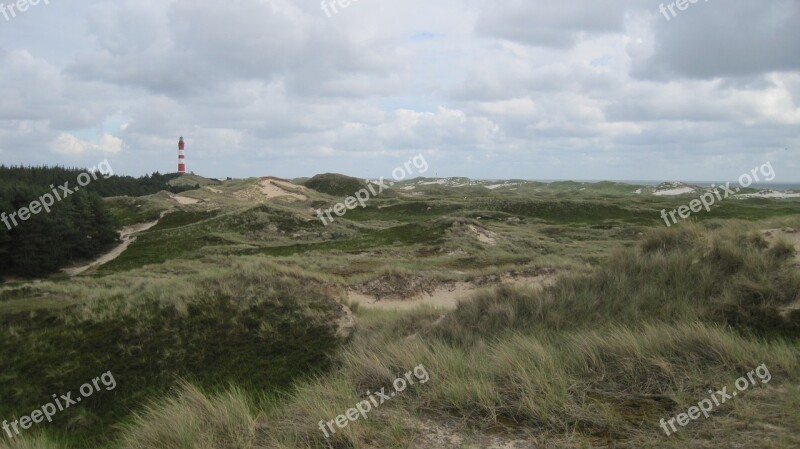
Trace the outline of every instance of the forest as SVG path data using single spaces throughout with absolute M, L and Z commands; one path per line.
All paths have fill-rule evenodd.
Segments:
M 117 224 L 105 205 L 102 198 L 116 196 L 142 196 L 165 190 L 177 193 L 196 187 L 175 187 L 168 184 L 170 180 L 176 178 L 179 174 L 161 174 L 157 172 L 137 178 L 126 176 L 99 176 L 85 187 L 57 202 L 48 213 L 33 214 L 27 221 L 20 221 L 19 226 L 0 224 L 0 276 L 36 277 L 53 273 L 64 267 L 77 262 L 91 259 L 105 251 L 118 239 Z M 57 186 L 67 182 L 74 185 L 78 176 L 86 170 L 75 168 L 36 166 L 4 166 L 0 167 L 0 212 L 10 215 L 53 190 L 53 186 Z

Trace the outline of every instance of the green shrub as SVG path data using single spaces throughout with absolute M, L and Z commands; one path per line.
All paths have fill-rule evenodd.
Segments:
M 781 242 L 770 248 L 764 248 L 760 240 L 748 236 L 748 231 L 738 227 L 727 227 L 707 234 L 694 225 L 677 228 L 656 230 L 644 238 L 638 247 L 617 251 L 590 275 L 563 275 L 552 288 L 542 291 L 510 286 L 503 286 L 476 294 L 472 301 L 464 302 L 432 332 L 456 342 L 500 335 L 509 331 L 552 331 L 590 326 L 600 323 L 676 322 L 684 320 L 699 320 L 728 325 L 742 332 L 752 332 L 759 335 L 800 337 L 796 330 L 797 324 L 780 311 L 800 296 L 800 275 L 789 258 L 791 254 Z
M 0 416 L 20 416 L 47 402 L 52 394 L 75 391 L 84 383 L 109 370 L 119 386 L 112 391 L 103 391 L 57 415 L 48 427 L 72 439 L 86 439 L 93 444 L 102 443 L 113 435 L 113 426 L 150 398 L 164 396 L 180 376 L 208 389 L 224 387 L 231 383 L 259 391 L 287 390 L 298 378 L 326 371 L 340 342 L 336 337 L 336 318 L 343 312 L 327 287 L 316 279 L 263 264 L 236 263 L 229 269 L 219 265 L 216 274 L 194 280 L 195 289 L 179 299 L 169 300 L 170 293 L 142 288 L 88 302 L 84 306 L 63 310 L 42 310 L 16 315 L 2 314 L 0 346 L 0 389 L 3 393 Z

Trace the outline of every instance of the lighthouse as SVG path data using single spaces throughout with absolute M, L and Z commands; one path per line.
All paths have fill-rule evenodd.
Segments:
M 182 174 L 186 174 L 185 155 L 184 153 L 185 149 L 185 144 L 182 136 L 180 138 L 178 145 L 178 173 Z

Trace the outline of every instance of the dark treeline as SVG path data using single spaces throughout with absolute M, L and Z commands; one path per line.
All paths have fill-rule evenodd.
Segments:
M 0 275 L 12 275 L 30 277 L 50 274 L 72 263 L 93 258 L 107 250 L 118 239 L 117 226 L 114 219 L 104 204 L 102 197 L 117 196 L 141 196 L 167 190 L 177 193 L 194 187 L 171 188 L 166 182 L 180 175 L 174 174 L 163 175 L 159 173 L 138 178 L 114 176 L 109 171 L 97 173 L 88 185 L 65 197 L 59 187 L 67 181 L 70 191 L 78 185 L 78 176 L 87 170 L 59 167 L 14 167 L 0 166 L 0 213 L 4 213 L 0 227 Z M 55 189 L 63 199 L 51 206 L 49 213 L 43 210 L 24 221 L 16 216 L 16 226 L 9 216 L 26 207 L 46 194 L 52 194 Z
M 163 190 L 178 193 L 200 187 L 198 186 L 170 186 L 167 182 L 182 175 L 176 173 L 170 174 L 161 174 L 157 172 L 137 178 L 126 176 L 111 175 L 111 170 L 102 171 L 104 167 L 102 163 L 96 179 L 92 178 L 91 182 L 84 188 L 103 197 L 122 196 L 140 196 L 153 194 Z M 21 167 L 0 165 L 0 186 L 12 184 L 47 187 L 51 185 L 57 186 L 69 181 L 70 186 L 76 186 L 78 176 L 82 173 L 86 173 L 86 169 L 38 166 Z

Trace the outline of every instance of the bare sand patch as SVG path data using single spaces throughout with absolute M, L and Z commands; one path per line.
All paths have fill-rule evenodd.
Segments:
M 492 434 L 475 434 L 468 440 L 465 436 L 465 430 L 454 423 L 449 423 L 439 420 L 423 418 L 418 420 L 410 420 L 409 426 L 417 429 L 420 437 L 412 444 L 411 449 L 427 449 L 432 447 L 443 449 L 479 448 L 488 449 L 533 449 L 541 447 L 535 443 L 535 439 L 521 435 L 506 435 L 499 432 L 492 432 Z
M 258 183 L 263 194 L 268 198 L 274 198 L 284 196 L 288 196 L 303 201 L 309 198 L 305 195 L 293 192 L 287 189 L 294 189 L 299 186 L 294 186 L 289 183 L 283 182 L 273 179 L 263 179 Z
M 353 313 L 349 307 L 343 304 L 341 304 L 343 312 L 343 316 L 337 320 L 337 330 L 336 334 L 338 337 L 345 338 L 349 337 L 352 333 L 355 327 L 355 318 Z
M 476 234 L 476 238 L 482 243 L 487 244 L 493 246 L 497 246 L 497 236 L 494 232 L 478 227 L 474 225 L 468 225 L 468 227 L 472 232 Z
M 170 198 L 178 203 L 182 205 L 191 205 L 199 203 L 201 201 L 196 199 L 178 195 L 170 195 Z
M 298 192 L 303 192 L 305 188 L 302 186 L 298 186 L 291 183 L 274 178 L 266 177 L 268 178 L 262 178 L 256 186 L 252 186 L 244 190 L 234 193 L 237 198 L 250 201 L 262 201 L 282 197 L 287 197 L 302 201 L 308 200 L 308 196 Z
M 353 291 L 348 291 L 348 300 L 364 307 L 385 310 L 413 310 L 423 305 L 449 310 L 455 309 L 459 301 L 467 300 L 475 291 L 494 285 L 505 284 L 524 285 L 536 288 L 543 288 L 553 283 L 555 279 L 555 272 L 549 272 L 532 276 L 513 276 L 508 274 L 498 275 L 493 282 L 482 282 L 477 284 L 469 282 L 453 282 L 438 286 L 431 291 L 421 293 L 406 299 L 380 299 L 375 296 Z
M 666 190 L 662 190 L 654 192 L 653 195 L 658 196 L 676 196 L 693 193 L 695 192 L 695 189 L 691 187 L 686 186 L 684 187 L 677 187 L 672 189 Z
M 392 299 L 379 299 L 374 296 L 352 291 L 347 294 L 350 301 L 366 307 L 385 310 L 413 310 L 424 304 L 438 308 L 449 309 L 454 309 L 460 299 L 465 299 L 475 288 L 471 284 L 464 282 L 459 282 L 448 286 L 436 288 L 432 293 L 424 293 L 411 298 L 402 300 Z
M 796 198 L 800 198 L 800 193 L 794 192 L 790 192 L 769 190 L 765 190 L 757 193 L 751 194 L 739 194 L 735 197 L 740 198 L 770 198 L 779 199 Z

